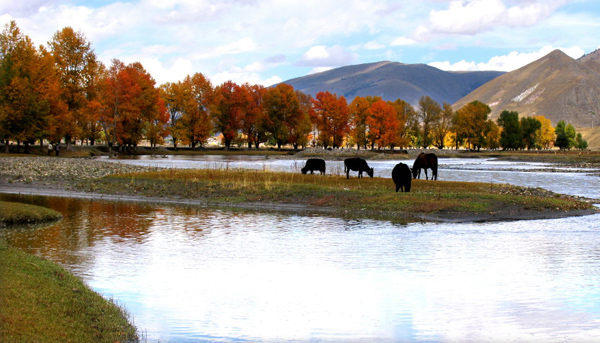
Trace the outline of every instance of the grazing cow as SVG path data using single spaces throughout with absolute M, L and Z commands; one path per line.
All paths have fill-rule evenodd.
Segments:
M 367 163 L 364 159 L 360 158 L 349 158 L 344 160 L 345 171 L 348 179 L 350 170 L 358 171 L 358 177 L 361 178 L 363 177 L 362 173 L 365 172 L 371 177 L 373 176 L 374 169 L 369 167 Z
M 432 169 L 432 180 L 437 180 L 438 168 L 438 160 L 437 156 L 433 153 L 421 153 L 415 160 L 412 169 L 413 178 L 418 179 L 420 178 L 420 170 L 424 169 L 425 174 L 428 180 L 427 169 Z
M 392 178 L 396 186 L 396 192 L 398 192 L 401 188 L 403 192 L 410 192 L 411 186 L 412 176 L 410 168 L 406 164 L 402 163 L 398 163 L 394 168 L 392 172 Z
M 302 174 L 307 174 L 308 170 L 312 174 L 313 174 L 315 170 L 321 172 L 321 174 L 324 174 L 326 170 L 326 164 L 324 160 L 322 159 L 312 158 L 307 160 L 305 165 L 301 170 Z

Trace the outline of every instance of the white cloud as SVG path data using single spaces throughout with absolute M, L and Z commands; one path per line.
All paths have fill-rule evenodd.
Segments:
M 343 47 L 336 45 L 332 47 L 328 47 L 321 45 L 311 47 L 308 51 L 304 53 L 297 65 L 302 66 L 327 67 L 334 67 L 351 64 L 355 61 L 355 55 L 346 51 Z
M 553 1 L 537 0 L 523 1 L 512 7 L 507 7 L 502 0 L 465 0 L 451 1 L 447 9 L 438 11 L 434 10 L 430 12 L 428 23 L 417 28 L 416 33 L 421 39 L 426 39 L 432 34 L 451 34 L 472 35 L 502 27 L 529 27 L 550 16 L 553 12 L 564 4 L 567 0 L 557 0 Z
M 486 70 L 505 71 L 509 72 L 520 68 L 528 64 L 541 58 L 556 49 L 559 49 L 571 57 L 575 59 L 580 57 L 584 54 L 584 50 L 579 47 L 563 48 L 555 48 L 551 46 L 546 46 L 537 51 L 529 53 L 521 53 L 513 51 L 506 55 L 496 56 L 485 62 L 478 62 L 464 60 L 453 63 L 446 61 L 429 63 L 429 65 L 442 70 L 453 71 L 482 71 Z
M 365 44 L 364 43 L 364 48 L 368 50 L 375 50 L 384 49 L 386 46 L 375 41 L 371 41 Z
M 182 80 L 187 76 L 195 73 L 192 62 L 188 60 L 180 58 L 175 61 L 170 67 L 165 67 L 161 61 L 156 58 L 145 58 L 138 60 L 124 60 L 125 63 L 133 63 L 131 62 L 139 61 L 147 72 L 153 77 L 158 85 L 168 82 L 176 82 Z
M 413 39 L 406 37 L 402 36 L 395 39 L 391 44 L 393 46 L 401 46 L 412 45 L 416 43 L 417 42 Z

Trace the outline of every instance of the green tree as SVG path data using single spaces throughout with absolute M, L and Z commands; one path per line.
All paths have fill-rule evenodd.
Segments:
M 575 146 L 577 149 L 584 150 L 588 148 L 588 142 L 585 140 L 583 138 L 581 133 L 577 133 Z
M 500 115 L 497 121 L 499 126 L 503 129 L 500 136 L 500 144 L 504 150 L 514 150 L 521 148 L 522 139 L 521 128 L 519 120 L 519 116 L 517 112 L 504 110 Z
M 525 147 L 529 150 L 541 147 L 540 143 L 537 139 L 539 136 L 538 131 L 541 131 L 542 125 L 540 121 L 534 118 L 530 117 L 521 118 L 520 123 L 522 138 L 522 147 Z
M 557 123 L 555 130 L 556 135 L 555 146 L 559 147 L 562 150 L 568 150 L 575 146 L 576 132 L 574 128 L 571 124 L 567 124 L 562 120 Z

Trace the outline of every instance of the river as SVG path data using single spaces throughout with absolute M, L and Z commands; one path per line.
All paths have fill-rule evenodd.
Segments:
M 232 341 L 267 342 L 405 342 L 493 342 L 502 341 L 553 342 L 584 342 L 600 340 L 600 215 L 544 220 L 493 223 L 447 224 L 424 223 L 403 225 L 371 220 L 348 220 L 331 217 L 237 212 L 188 206 L 172 206 L 34 196 L 1 195 L 5 198 L 48 206 L 65 214 L 65 220 L 53 226 L 0 231 L 11 245 L 61 263 L 103 295 L 126 307 L 148 342 L 228 342 Z M 588 175 L 589 170 L 556 170 L 553 165 L 466 159 L 441 159 L 440 180 L 471 180 L 531 185 L 591 198 L 600 198 L 600 177 Z M 257 158 L 220 158 L 174 158 L 129 160 L 121 162 L 180 168 L 191 167 L 256 168 L 297 172 L 303 161 Z M 376 176 L 388 177 L 395 162 L 372 162 Z M 341 164 L 328 163 L 328 172 L 341 173 Z

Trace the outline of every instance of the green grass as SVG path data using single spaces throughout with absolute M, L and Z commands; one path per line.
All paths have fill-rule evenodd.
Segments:
M 252 204 L 256 205 L 299 204 L 309 208 L 326 210 L 332 213 L 369 218 L 414 218 L 429 214 L 452 217 L 464 214 L 481 214 L 511 210 L 540 211 L 566 211 L 590 209 L 594 206 L 586 202 L 542 190 L 505 185 L 463 182 L 413 180 L 411 193 L 395 193 L 393 180 L 383 178 L 348 179 L 344 176 L 330 175 L 306 175 L 290 173 L 246 170 L 204 170 L 170 170 L 109 176 L 85 185 L 86 189 L 102 193 L 124 194 L 200 200 L 209 205 L 231 204 Z
M 0 224 L 10 225 L 15 224 L 24 224 L 37 223 L 58 220 L 62 218 L 62 214 L 56 211 L 43 207 L 32 205 L 12 202 L 0 201 Z
M 122 309 L 91 290 L 78 278 L 56 264 L 23 252 L 0 243 L 0 339 L 4 342 L 124 342 L 138 339 L 135 328 L 127 321 L 127 316 Z

